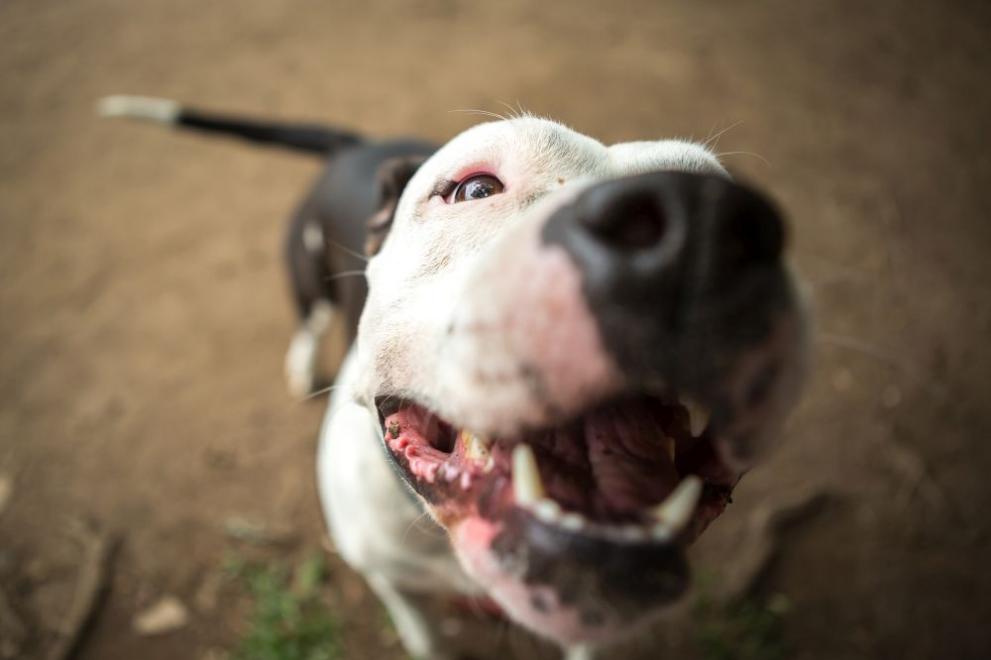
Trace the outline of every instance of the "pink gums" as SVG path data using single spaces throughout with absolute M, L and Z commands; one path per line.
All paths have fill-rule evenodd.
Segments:
M 448 455 L 432 447 L 429 440 L 424 434 L 430 435 L 432 430 L 436 433 L 439 427 L 435 420 L 426 418 L 421 409 L 413 408 L 404 408 L 389 417 L 386 424 L 386 440 L 390 449 L 398 455 L 406 458 L 410 472 L 416 477 L 429 483 L 434 483 L 441 467 L 447 459 Z

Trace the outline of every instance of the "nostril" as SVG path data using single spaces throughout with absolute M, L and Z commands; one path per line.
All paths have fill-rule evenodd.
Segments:
M 777 264 L 781 255 L 784 239 L 784 228 L 777 214 L 769 205 L 743 189 L 734 189 L 720 199 L 711 208 L 711 217 L 714 222 L 705 242 L 709 256 L 708 279 L 711 285 L 720 289 L 737 286 L 743 277 L 749 273 L 763 272 L 763 267 Z
M 651 248 L 663 240 L 667 231 L 667 217 L 658 200 L 649 194 L 639 194 L 622 196 L 611 200 L 605 207 L 593 213 L 586 213 L 583 220 L 588 229 L 604 243 L 622 250 L 633 251 Z
M 751 203 L 741 204 L 729 212 L 722 223 L 720 242 L 722 246 L 723 256 L 727 266 L 741 267 L 750 263 L 765 263 L 777 260 L 781 253 L 783 241 L 783 228 L 775 212 L 766 205 L 755 200 L 747 200 Z

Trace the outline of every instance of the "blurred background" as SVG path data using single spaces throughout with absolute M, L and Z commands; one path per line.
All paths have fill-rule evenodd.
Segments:
M 554 118 L 605 142 L 668 137 L 711 139 L 733 173 L 765 189 L 791 217 L 791 254 L 815 307 L 814 370 L 806 395 L 780 446 L 742 482 L 733 506 L 697 547 L 700 584 L 690 604 L 660 624 L 648 658 L 991 658 L 991 497 L 991 356 L 991 201 L 991 4 L 986 2 L 636 1 L 546 3 L 425 0 L 415 2 L 7 0 L 0 2 L 0 658 L 402 658 L 384 611 L 326 546 L 314 485 L 314 450 L 324 401 L 293 402 L 283 384 L 282 359 L 293 325 L 279 251 L 284 222 L 321 165 L 303 156 L 95 117 L 94 102 L 104 94 L 125 93 L 171 97 L 205 109 L 341 124 L 377 137 L 410 134 L 443 141 L 483 118 L 459 110 L 517 107 Z

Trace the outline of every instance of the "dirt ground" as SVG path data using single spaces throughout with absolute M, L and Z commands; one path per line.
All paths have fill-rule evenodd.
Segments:
M 786 595 L 791 604 L 784 631 L 796 658 L 991 658 L 991 526 L 987 470 L 991 463 L 991 294 L 991 143 L 991 5 L 985 2 L 661 2 L 465 3 L 448 0 L 364 3 L 166 0 L 5 0 L 0 8 L 0 489 L 0 588 L 29 636 L 58 637 L 84 564 L 72 527 L 81 519 L 114 539 L 108 592 L 79 658 L 215 658 L 243 629 L 244 602 L 216 577 L 232 552 L 294 557 L 321 547 L 322 527 L 313 481 L 315 440 L 323 402 L 294 403 L 284 388 L 280 363 L 293 325 L 279 256 L 283 221 L 320 165 L 301 156 L 94 118 L 93 101 L 109 92 L 160 95 L 215 109 L 349 125 L 373 135 L 416 134 L 442 141 L 481 118 L 454 110 L 522 105 L 608 142 L 666 136 L 713 137 L 733 172 L 771 192 L 792 218 L 792 258 L 811 294 L 816 320 L 812 381 L 782 443 L 742 484 L 731 513 L 718 522 L 697 550 L 707 571 L 731 573 L 740 566 L 746 522 L 811 493 L 828 493 L 825 505 L 783 529 L 760 588 Z M 332 559 L 331 590 L 350 658 L 398 657 L 380 610 L 358 579 Z M 149 638 L 132 632 L 132 615 L 168 593 L 188 606 L 191 621 L 175 632 Z M 246 528 L 266 535 L 260 547 L 233 538 Z

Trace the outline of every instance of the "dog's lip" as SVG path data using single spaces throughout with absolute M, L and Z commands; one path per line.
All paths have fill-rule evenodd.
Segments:
M 395 393 L 393 394 L 381 394 L 374 397 L 375 407 L 378 414 L 380 426 L 383 424 L 386 418 L 399 410 L 403 406 L 416 400 Z
M 424 440 L 434 431 L 448 439 L 454 428 L 445 429 L 429 409 L 394 395 L 377 401 L 385 451 L 401 478 L 425 501 L 431 514 L 450 533 L 452 548 L 470 575 L 479 581 L 512 618 L 539 633 L 565 643 L 605 641 L 645 623 L 664 606 L 678 599 L 688 587 L 690 571 L 685 549 L 725 507 L 736 480 L 715 473 L 687 505 L 690 511 L 674 515 L 681 520 L 661 522 L 643 517 L 618 521 L 579 517 L 556 503 L 556 498 L 530 498 L 515 482 L 519 468 L 513 455 L 513 447 L 529 446 L 525 441 L 492 441 L 490 456 L 483 454 L 473 463 L 464 462 L 471 444 L 459 430 L 452 446 L 434 447 Z M 719 459 L 699 455 L 684 463 L 686 472 L 678 483 L 697 490 L 708 464 Z M 695 446 L 703 446 L 716 456 L 711 440 L 697 439 Z M 554 494 L 553 474 L 545 492 Z M 669 493 L 664 505 L 677 497 Z M 556 442 L 569 437 L 554 435 Z
M 398 444 L 390 443 L 390 431 L 385 422 L 403 408 L 418 408 L 432 415 L 429 407 L 421 405 L 409 396 L 385 395 L 375 399 L 383 442 L 388 456 L 410 487 L 438 509 L 453 509 L 457 503 L 467 501 L 479 507 L 475 512 L 483 517 L 495 519 L 505 516 L 510 509 L 517 510 L 532 528 L 552 529 L 557 539 L 593 539 L 629 547 L 653 547 L 673 544 L 686 545 L 694 541 L 731 501 L 731 493 L 740 475 L 711 467 L 719 462 L 714 440 L 708 430 L 695 438 L 696 450 L 678 465 L 682 471 L 672 489 L 680 494 L 680 502 L 672 504 L 665 495 L 662 504 L 643 509 L 623 521 L 596 520 L 572 509 L 567 509 L 553 497 L 540 497 L 530 501 L 522 501 L 517 484 L 518 472 L 505 457 L 525 442 L 495 440 L 502 455 L 502 469 L 495 472 L 504 481 L 499 487 L 503 492 L 496 495 L 490 492 L 480 495 L 489 480 L 488 470 L 477 469 L 456 474 L 461 490 L 446 487 L 442 480 L 415 474 L 409 454 L 397 449 Z M 433 448 L 425 448 L 424 453 L 437 459 L 452 452 L 464 433 L 440 419 L 450 440 L 448 451 L 434 453 Z M 674 523 L 651 515 L 655 510 L 668 509 L 661 516 L 671 516 L 671 509 L 678 508 Z M 711 455 L 699 455 L 698 446 L 704 443 Z M 450 466 L 444 463 L 445 475 Z M 431 468 L 437 468 L 437 464 L 427 464 Z

